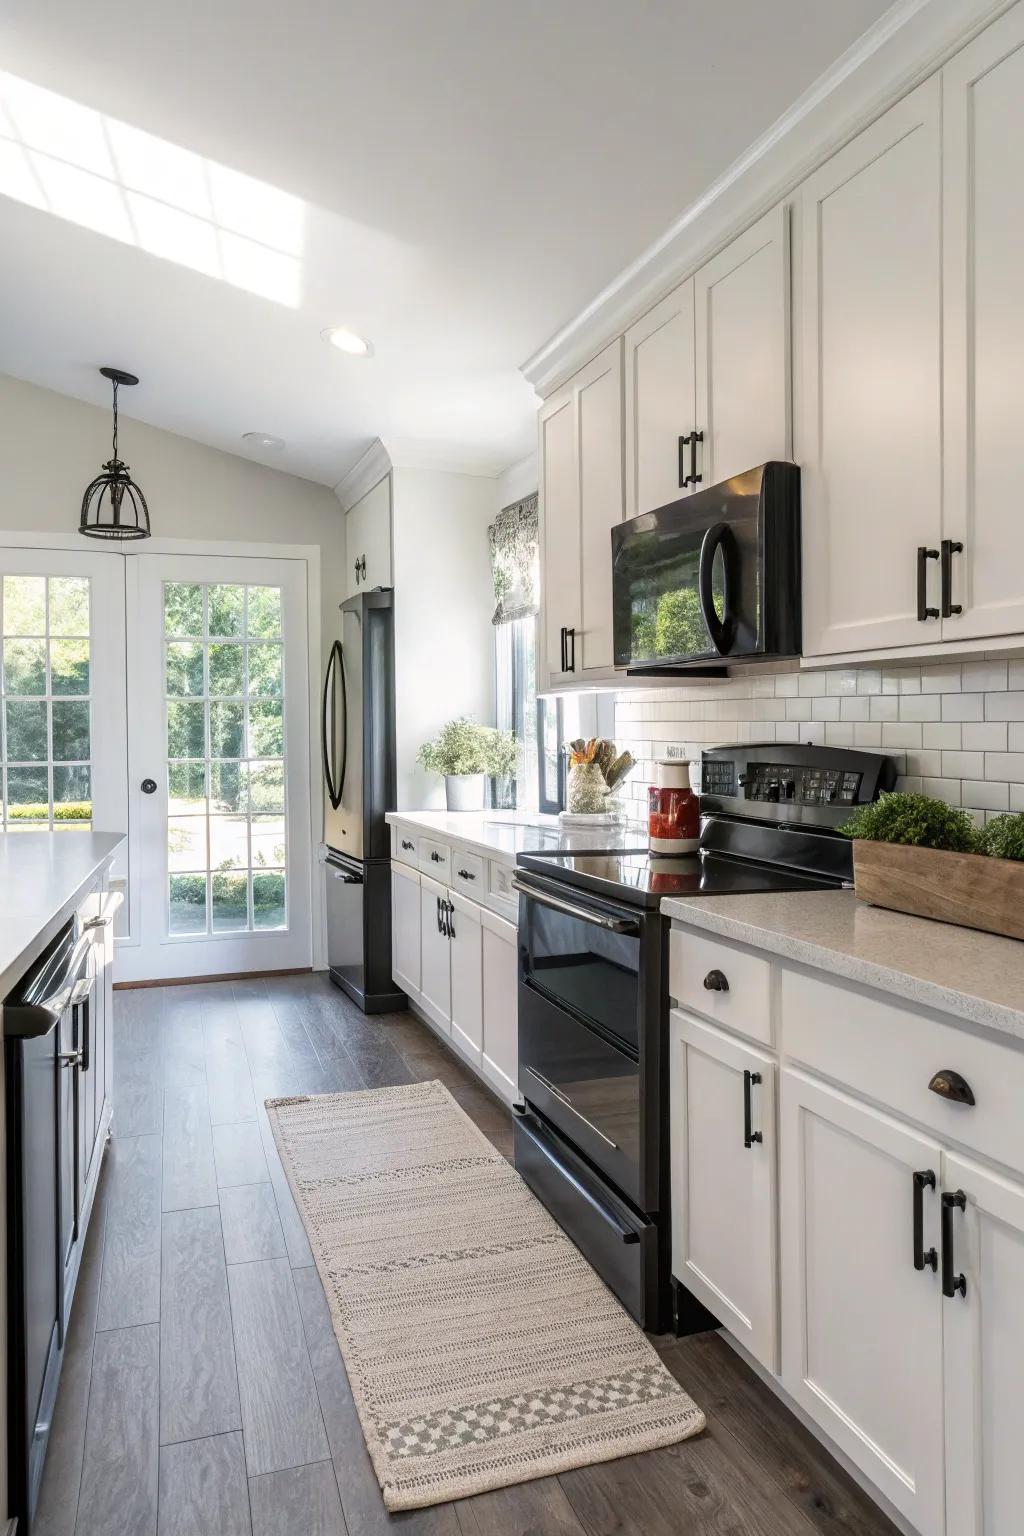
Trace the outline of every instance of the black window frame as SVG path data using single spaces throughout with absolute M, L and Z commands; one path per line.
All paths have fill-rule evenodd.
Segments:
M 538 810 L 544 814 L 557 814 L 565 808 L 566 779 L 566 763 L 564 749 L 564 712 L 561 698 L 537 697 L 537 755 L 538 777 Z M 549 707 L 554 707 L 557 748 L 557 799 L 553 800 L 545 792 L 547 781 L 545 770 L 546 712 Z

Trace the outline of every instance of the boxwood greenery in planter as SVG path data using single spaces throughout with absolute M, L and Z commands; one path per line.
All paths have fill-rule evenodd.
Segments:
M 1000 815 L 991 821 L 980 835 L 981 851 L 993 857 L 1019 861 L 1024 861 L 1024 812 L 1010 815 Z
M 967 812 L 920 793 L 892 792 L 883 794 L 878 800 L 857 810 L 839 830 L 853 839 L 923 847 L 958 853 L 982 853 L 990 851 Z

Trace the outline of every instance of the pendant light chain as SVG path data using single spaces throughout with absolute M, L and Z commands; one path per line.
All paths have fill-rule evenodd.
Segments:
M 119 384 L 116 378 L 113 381 L 113 422 L 112 455 L 115 464 L 118 459 L 118 392 Z

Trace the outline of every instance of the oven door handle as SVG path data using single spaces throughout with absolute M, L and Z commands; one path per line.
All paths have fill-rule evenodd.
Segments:
M 618 1146 L 590 1120 L 579 1111 L 573 1104 L 570 1098 L 566 1095 L 534 1068 L 526 1065 L 523 1069 L 533 1077 L 579 1120 L 601 1140 L 614 1150 L 620 1150 Z
M 511 882 L 512 888 L 523 895 L 552 909 L 608 931 L 620 934 L 637 934 L 640 930 L 639 920 L 612 917 L 575 904 L 520 880 L 518 876 L 513 876 Z

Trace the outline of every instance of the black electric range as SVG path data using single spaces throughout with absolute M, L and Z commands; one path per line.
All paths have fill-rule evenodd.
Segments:
M 695 1299 L 670 1285 L 667 1030 L 668 1009 L 668 923 L 658 909 L 665 898 L 838 889 L 852 883 L 852 842 L 838 830 L 854 806 L 870 802 L 895 783 L 896 763 L 881 754 L 773 743 L 713 749 L 701 760 L 701 850 L 690 857 L 664 858 L 627 846 L 607 852 L 557 850 L 519 854 L 514 882 L 519 892 L 519 1085 L 525 1105 L 515 1124 L 515 1166 L 641 1324 L 657 1331 L 675 1321 L 677 1327 L 715 1326 Z

